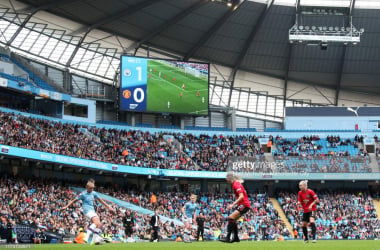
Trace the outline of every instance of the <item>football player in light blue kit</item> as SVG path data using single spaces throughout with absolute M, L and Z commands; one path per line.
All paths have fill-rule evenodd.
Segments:
M 95 211 L 94 204 L 95 199 L 96 199 L 111 211 L 115 211 L 112 207 L 102 200 L 94 190 L 95 185 L 95 181 L 91 178 L 86 185 L 86 191 L 81 192 L 76 198 L 72 200 L 65 206 L 60 209 L 65 210 L 77 201 L 82 200 L 83 211 L 84 215 L 93 223 L 87 229 L 85 241 L 87 242 L 92 233 L 94 234 L 93 239 L 93 243 L 97 244 L 101 243 L 101 236 L 100 238 L 101 230 L 101 223 L 99 218 Z
M 182 207 L 183 221 L 185 225 L 184 237 L 183 242 L 187 243 L 191 243 L 190 239 L 192 223 L 195 223 L 196 218 L 196 214 L 195 212 L 198 205 L 196 202 L 197 195 L 193 194 L 190 197 L 190 201 L 188 202 Z

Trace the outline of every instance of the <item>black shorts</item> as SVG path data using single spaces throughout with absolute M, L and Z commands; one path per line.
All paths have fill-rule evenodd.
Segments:
M 125 229 L 125 233 L 129 238 L 133 233 L 133 228 L 131 227 L 126 227 Z
M 308 222 L 308 223 L 310 222 L 310 218 L 312 217 L 315 218 L 315 212 L 317 211 L 310 211 L 312 212 L 303 213 L 302 221 Z
M 236 209 L 238 212 L 239 210 L 240 216 L 242 216 L 250 210 L 251 208 L 248 207 L 244 205 L 239 205 Z

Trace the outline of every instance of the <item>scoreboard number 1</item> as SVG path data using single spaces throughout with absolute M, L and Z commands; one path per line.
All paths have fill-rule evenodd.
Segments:
M 130 57 L 126 56 L 121 58 L 121 63 L 120 67 L 122 72 L 120 85 L 121 97 L 121 103 L 120 107 L 123 110 L 146 111 L 147 105 L 147 101 L 148 97 L 147 88 L 148 83 L 147 74 L 148 63 L 147 59 L 138 58 Z
M 136 69 L 138 73 L 138 81 L 142 81 L 142 67 L 138 66 L 140 67 L 136 67 Z

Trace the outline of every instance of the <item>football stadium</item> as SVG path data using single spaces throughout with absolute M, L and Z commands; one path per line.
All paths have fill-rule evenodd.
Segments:
M 0 8 L 0 248 L 71 249 L 339 249 L 380 249 L 380 74 L 379 26 L 380 0 L 142 0 L 1 0 Z

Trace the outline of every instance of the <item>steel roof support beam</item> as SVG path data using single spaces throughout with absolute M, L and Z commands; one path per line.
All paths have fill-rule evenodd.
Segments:
M 296 0 L 296 14 L 299 14 L 300 8 L 300 0 Z
M 184 61 L 186 61 L 194 55 L 204 43 L 208 41 L 213 34 L 223 25 L 226 21 L 237 9 L 238 8 L 248 0 L 244 0 L 238 4 L 234 7 L 229 8 L 229 10 L 219 19 L 217 21 L 198 41 L 185 55 L 183 58 Z
M 356 0 L 350 0 L 350 16 L 352 16 L 355 6 L 355 4 Z
M 188 15 L 208 2 L 210 2 L 207 0 L 199 0 L 194 4 L 182 11 L 178 14 L 169 20 L 168 20 L 163 24 L 160 27 L 156 28 L 146 36 L 144 37 L 140 40 L 133 43 L 132 45 L 125 49 L 124 53 L 126 53 L 133 49 L 139 48 L 141 45 L 149 41 L 166 30 L 172 25 L 175 24 L 184 18 Z
M 288 55 L 286 65 L 286 70 L 284 78 L 284 82 L 283 99 L 283 105 L 284 109 L 285 109 L 287 98 L 287 92 L 289 77 L 290 65 L 292 54 L 293 46 L 294 45 L 289 43 Z
M 148 6 L 162 0 L 147 0 L 145 1 L 127 8 L 111 16 L 102 19 L 87 27 L 86 31 L 81 38 L 70 57 L 67 63 L 66 64 L 67 67 L 69 67 L 80 47 L 84 41 L 86 37 L 92 30 L 97 28 L 105 24 L 109 23 L 118 19 L 122 17 L 130 15 Z
M 343 74 L 344 65 L 345 59 L 346 49 L 346 45 L 343 45 L 343 49 L 338 72 L 338 77 L 336 86 L 335 97 L 334 105 L 337 106 L 338 106 L 338 103 L 340 91 Z
M 32 17 L 34 15 L 38 12 L 44 10 L 50 9 L 54 7 L 57 7 L 61 5 L 67 4 L 78 0 L 65 0 L 55 1 L 53 0 L 48 3 L 31 9 L 31 13 L 28 16 L 21 24 L 11 38 L 7 43 L 7 44 L 5 45 L 10 46 L 12 43 L 22 30 Z
M 336 83 L 335 99 L 335 103 L 334 101 L 335 106 L 338 106 L 339 102 L 339 97 L 341 86 L 343 76 L 343 72 L 344 68 L 345 58 L 347 47 L 346 45 L 343 45 L 343 50 L 340 63 L 338 74 L 337 85 Z M 356 0 L 351 0 L 350 3 L 350 13 L 348 22 L 346 22 L 346 26 L 350 24 L 350 22 L 351 22 Z
M 245 58 L 246 54 L 250 47 L 255 36 L 262 25 L 265 18 L 268 13 L 273 5 L 274 1 L 275 0 L 271 0 L 267 6 L 267 8 L 263 9 L 256 23 L 253 27 L 249 35 L 244 44 L 243 48 L 242 48 L 236 61 L 234 64 L 235 65 L 230 75 L 229 79 L 231 82 L 231 90 L 234 86 L 234 83 L 236 75 L 236 74 L 242 63 L 244 58 Z M 231 95 L 230 95 L 228 103 L 228 105 L 230 105 L 231 99 Z
M 292 56 L 293 46 L 294 46 L 293 44 L 289 42 L 288 45 L 288 55 L 286 63 L 286 69 L 284 79 L 283 101 L 283 107 L 285 110 L 287 98 L 287 92 L 289 77 L 290 65 Z M 297 0 L 296 10 L 296 14 L 294 18 L 293 23 L 297 22 L 297 11 L 299 8 L 300 0 Z M 284 115 L 284 110 L 283 113 Z

